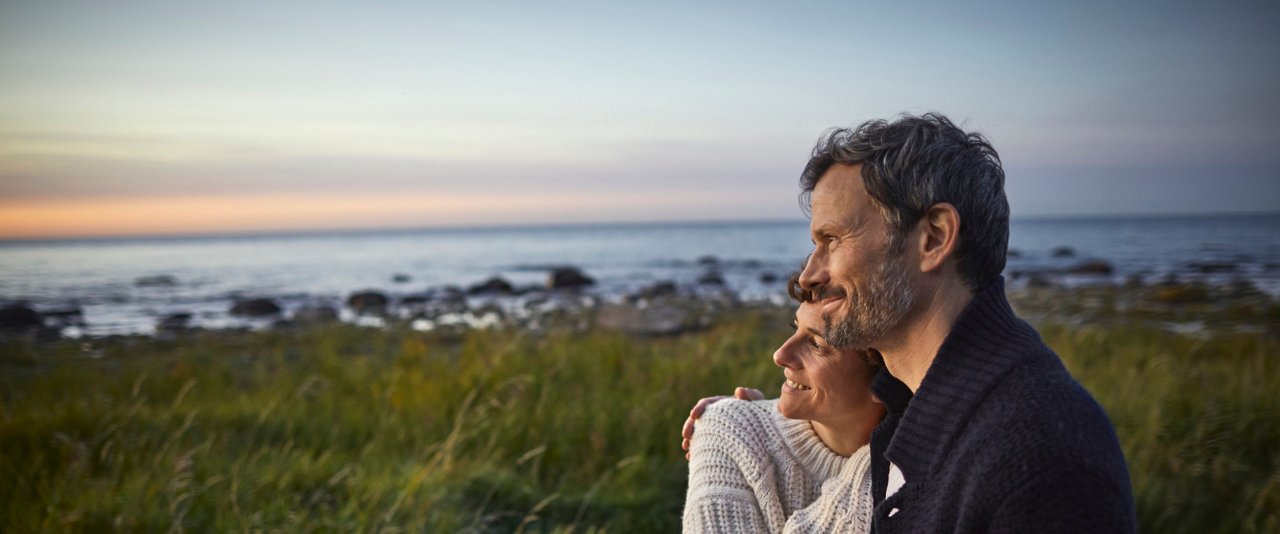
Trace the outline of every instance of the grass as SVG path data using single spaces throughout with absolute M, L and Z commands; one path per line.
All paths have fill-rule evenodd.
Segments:
M 670 338 L 636 339 L 609 332 L 562 332 L 539 336 L 519 331 L 478 331 L 459 336 L 352 327 L 256 333 L 206 332 L 171 341 L 138 338 L 42 343 L 10 339 L 0 347 L 0 532 L 129 530 L 324 531 L 636 532 L 678 530 L 687 472 L 677 433 L 688 409 L 697 398 L 747 384 L 772 392 L 780 377 L 768 356 L 787 333 L 788 310 L 746 310 L 708 330 Z M 1154 532 L 1273 532 L 1280 529 L 1280 476 L 1275 451 L 1280 439 L 1280 342 L 1268 333 L 1172 334 L 1151 327 L 1042 325 L 1042 334 L 1112 416 L 1129 461 L 1142 530 Z

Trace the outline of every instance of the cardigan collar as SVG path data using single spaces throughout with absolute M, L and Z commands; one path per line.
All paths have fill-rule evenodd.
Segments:
M 963 429 L 971 414 L 986 395 L 1028 352 L 1027 348 L 1040 344 L 1038 334 L 1028 325 L 1015 316 L 1005 297 L 1003 278 L 997 278 L 978 292 L 958 317 L 914 395 L 902 383 L 891 377 L 874 380 L 872 388 L 898 422 L 884 456 L 902 471 L 908 481 L 933 471 L 945 460 L 948 447 Z

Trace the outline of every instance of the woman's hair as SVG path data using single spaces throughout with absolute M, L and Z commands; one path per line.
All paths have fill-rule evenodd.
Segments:
M 803 288 L 799 281 L 800 272 L 794 272 L 789 277 L 787 284 L 787 291 L 789 296 L 798 303 L 810 303 L 816 300 L 816 296 L 814 291 Z M 863 350 L 858 352 L 865 360 L 867 364 L 875 368 L 879 368 L 883 366 L 883 357 L 879 352 L 873 349 Z
M 787 292 L 790 297 L 798 303 L 812 302 L 814 299 L 814 292 L 803 288 L 799 282 L 800 272 L 795 272 L 790 275 L 787 284 Z

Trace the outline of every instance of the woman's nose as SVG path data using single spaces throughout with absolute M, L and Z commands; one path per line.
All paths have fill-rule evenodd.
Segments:
M 791 368 L 794 366 L 794 358 L 791 353 L 792 343 L 790 339 L 776 350 L 773 355 L 773 360 L 778 367 Z

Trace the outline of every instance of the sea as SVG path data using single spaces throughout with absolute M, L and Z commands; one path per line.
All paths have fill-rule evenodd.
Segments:
M 159 319 L 174 314 L 191 314 L 191 326 L 214 328 L 258 326 L 262 323 L 229 314 L 232 303 L 250 297 L 270 297 L 288 310 L 320 304 L 340 308 L 345 321 L 355 318 L 342 304 L 353 291 L 375 290 L 396 299 L 455 287 L 463 290 L 497 276 L 528 292 L 546 286 L 549 269 L 570 265 L 597 281 L 584 292 L 594 299 L 613 300 L 665 281 L 681 288 L 696 288 L 709 271 L 719 274 L 725 288 L 743 301 L 770 300 L 781 302 L 787 274 L 797 269 L 811 248 L 805 219 L 794 220 L 472 228 L 412 229 L 156 237 L 0 241 L 0 305 L 22 304 L 43 312 L 72 312 L 79 320 L 62 333 L 70 337 L 155 333 Z M 1007 278 L 1014 286 L 1030 272 L 1052 273 L 1063 284 L 1113 284 L 1135 279 L 1150 283 L 1172 278 L 1220 283 L 1246 281 L 1274 297 L 1280 297 L 1280 213 L 1240 215 L 1020 218 L 1012 220 Z M 1097 259 L 1112 265 L 1111 275 L 1065 275 L 1073 266 Z

